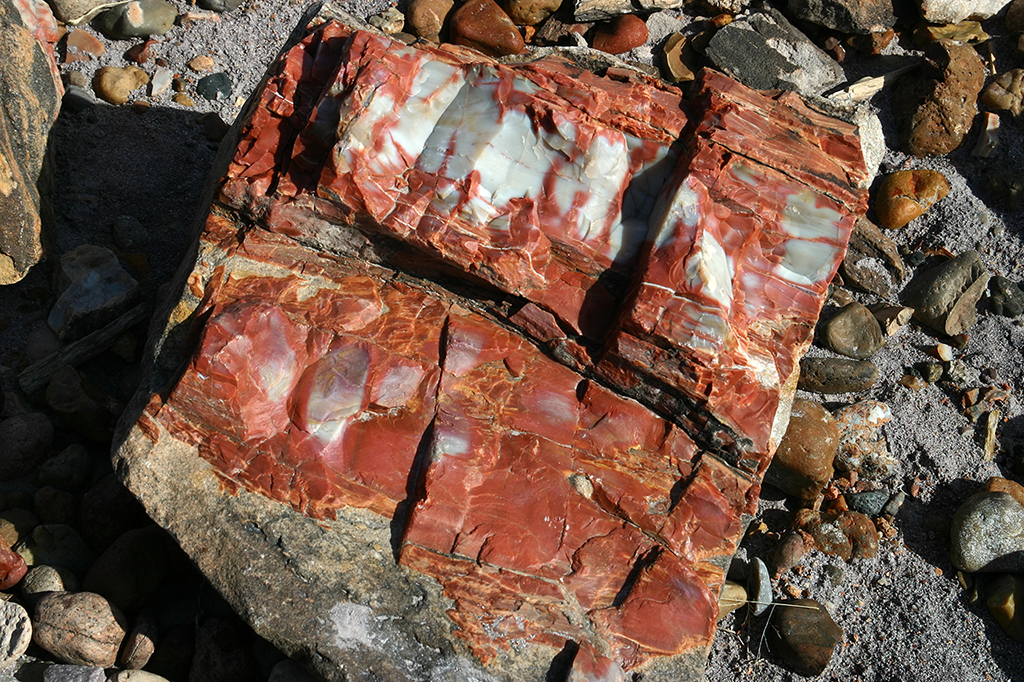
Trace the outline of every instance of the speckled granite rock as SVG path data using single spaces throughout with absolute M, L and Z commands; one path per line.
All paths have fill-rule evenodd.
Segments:
M 46 194 L 48 184 L 49 132 L 57 116 L 63 91 L 54 59 L 53 47 L 58 38 L 56 23 L 46 4 L 28 0 L 1 0 L 0 5 L 0 285 L 19 281 L 43 255 L 44 226 L 50 218 L 49 198 Z

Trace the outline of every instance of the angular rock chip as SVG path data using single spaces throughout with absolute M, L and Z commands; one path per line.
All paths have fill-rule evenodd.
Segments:
M 760 95 L 713 71 L 699 73 L 692 101 L 660 81 L 612 67 L 604 78 L 554 56 L 510 67 L 458 46 L 412 48 L 393 42 L 327 5 L 285 51 L 222 145 L 224 155 L 193 263 L 152 344 L 149 376 L 123 421 L 118 458 L 127 484 L 264 636 L 288 651 L 317 644 L 316 672 L 340 680 L 347 666 L 425 680 L 451 669 L 512 680 L 542 678 L 557 650 L 578 647 L 574 675 L 636 671 L 678 680 L 698 679 L 715 629 L 719 591 L 788 416 L 799 364 L 856 218 L 866 207 L 864 168 L 854 128 L 813 111 L 793 94 Z
M 718 31 L 709 43 L 705 53 L 714 65 L 750 87 L 761 89 L 778 88 L 792 90 L 808 95 L 816 95 L 845 81 L 845 75 L 840 65 L 791 24 L 778 10 L 766 5 L 762 9 L 746 13 Z

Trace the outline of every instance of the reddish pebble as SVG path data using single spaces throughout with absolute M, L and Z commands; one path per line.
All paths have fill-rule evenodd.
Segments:
M 620 54 L 645 44 L 648 38 L 648 30 L 646 24 L 639 16 L 628 14 L 614 18 L 596 28 L 592 48 L 612 54 Z
M 157 41 L 149 39 L 128 49 L 125 55 L 127 59 L 137 64 L 144 64 L 150 59 L 151 53 L 151 48 Z
M 27 572 L 27 565 L 21 555 L 11 550 L 10 546 L 4 540 L 0 539 L 0 590 L 7 590 L 17 584 Z
M 83 61 L 87 61 L 92 58 L 98 58 L 105 53 L 105 49 L 101 42 L 94 36 L 88 32 L 82 29 L 77 29 L 72 31 L 67 35 L 65 63 L 71 63 Z
M 496 57 L 521 53 L 526 47 L 522 36 L 510 18 L 494 0 L 469 0 L 454 12 L 451 19 L 450 29 L 451 39 L 453 43 L 474 48 L 488 55 Z

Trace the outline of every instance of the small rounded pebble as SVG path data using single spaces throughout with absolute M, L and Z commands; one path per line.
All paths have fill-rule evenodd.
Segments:
M 813 540 L 813 546 L 823 553 L 839 557 L 846 561 L 853 559 L 868 559 L 876 557 L 878 553 L 878 533 L 874 524 L 865 514 L 852 511 L 845 511 L 836 513 L 820 512 L 809 509 L 799 509 L 794 520 L 794 527 L 810 535 Z
M 859 512 L 871 517 L 875 517 L 881 514 L 882 510 L 890 496 L 889 492 L 884 489 L 855 492 L 844 495 L 847 505 L 852 511 Z
M 145 613 L 141 613 L 136 619 L 134 626 L 125 641 L 119 656 L 119 663 L 124 669 L 135 670 L 145 667 L 155 652 L 158 629 L 154 618 Z
M 690 44 L 689 38 L 681 33 L 674 33 L 668 38 L 663 47 L 664 62 L 667 73 L 668 79 L 675 83 L 694 81 L 699 56 Z
M 973 495 L 963 502 L 953 517 L 950 530 L 951 536 L 950 558 L 955 567 L 966 572 L 1024 572 L 1024 508 L 1010 493 L 998 491 L 990 492 L 985 491 Z
M 216 64 L 213 58 L 207 55 L 198 55 L 188 62 L 188 66 L 194 71 L 200 73 L 211 71 L 215 68 Z
M 93 88 L 99 98 L 112 104 L 126 104 L 133 91 L 146 85 L 149 81 L 148 75 L 137 67 L 129 65 L 123 68 L 107 66 L 100 68 L 96 73 L 92 81 Z
M 645 44 L 648 38 L 648 30 L 645 22 L 635 14 L 624 14 L 598 26 L 595 30 L 592 48 L 612 54 L 621 54 Z
M 771 580 L 766 564 L 759 558 L 755 557 L 748 568 L 747 587 L 751 602 L 751 608 L 753 615 L 758 616 L 765 612 L 771 604 L 773 599 Z
M 0 541 L 0 590 L 7 590 L 16 585 L 23 578 L 27 571 L 27 564 L 23 557 L 4 542 Z
M 451 42 L 476 49 L 489 56 L 497 57 L 522 53 L 526 45 L 522 36 L 510 18 L 494 0 L 469 0 L 457 8 L 451 16 L 450 25 Z
M 126 58 L 137 64 L 143 64 L 149 62 L 152 47 L 158 43 L 152 39 L 148 39 L 128 49 L 125 54 Z
M 27 611 L 20 605 L 11 601 L 1 601 L 0 606 L 0 669 L 4 669 L 25 653 L 32 640 L 32 624 Z
M 36 527 L 29 536 L 19 544 L 18 551 L 29 565 L 45 564 L 64 567 L 79 575 L 84 575 L 95 559 L 95 553 L 85 542 L 75 529 L 65 524 L 44 524 Z
M 78 587 L 78 582 L 74 575 L 66 569 L 47 565 L 36 565 L 31 568 L 19 584 L 20 592 L 27 602 L 34 605 L 43 596 L 51 592 L 76 591 Z
M 57 455 L 42 462 L 39 468 L 39 482 L 44 484 L 57 486 L 63 489 L 73 491 L 82 487 L 92 473 L 93 467 L 93 459 L 86 446 L 79 444 L 73 444 L 66 448 Z
M 29 333 L 26 340 L 26 353 L 31 361 L 35 362 L 44 358 L 56 352 L 62 348 L 63 344 L 52 329 L 45 323 L 38 326 Z
M 774 569 L 774 577 L 777 578 L 799 564 L 807 550 L 803 536 L 799 533 L 794 531 L 788 531 L 781 539 L 772 554 L 772 561 Z
M 894 173 L 884 178 L 878 190 L 875 201 L 875 210 L 881 226 L 891 229 L 897 229 L 903 227 L 916 218 L 924 214 L 929 208 L 947 195 L 950 190 L 949 184 L 940 172 L 932 170 L 907 170 Z
M 9 417 L 0 422 L 0 480 L 8 480 L 27 474 L 50 449 L 54 438 L 54 428 L 49 418 L 42 413 L 28 413 Z
M 218 100 L 226 100 L 230 97 L 232 90 L 232 83 L 227 73 L 219 72 L 204 77 L 197 82 L 196 92 L 205 99 L 213 101 Z
M 34 639 L 37 644 L 60 660 L 77 665 L 93 665 L 105 668 L 113 666 L 120 646 L 126 633 L 127 621 L 121 612 L 100 595 L 87 592 L 55 592 L 41 598 L 36 607 L 33 621 L 35 625 Z
M 1024 293 L 1016 282 L 1004 277 L 996 275 L 989 280 L 990 307 L 996 314 L 1008 317 L 1018 317 L 1024 313 Z
M 369 17 L 366 21 L 385 34 L 392 35 L 403 31 L 405 22 L 405 17 L 397 8 L 391 7 L 387 7 L 383 12 Z
M 843 636 L 843 630 L 837 625 L 823 605 L 811 599 L 793 599 L 778 603 L 772 612 L 771 625 L 768 629 L 772 650 L 778 654 L 788 668 L 799 675 L 814 676 L 822 674 L 828 666 L 835 648 Z
M 563 0 L 509 0 L 507 5 L 510 18 L 518 25 L 534 26 L 542 22 L 559 9 Z
M 827 347 L 837 353 L 859 360 L 867 359 L 884 345 L 886 338 L 876 318 L 868 308 L 859 302 L 853 302 L 843 308 L 824 325 L 824 339 Z
M 33 509 L 43 524 L 74 524 L 77 520 L 77 513 L 79 502 L 76 496 L 72 493 L 54 486 L 47 485 L 41 487 L 35 492 Z
M 0 538 L 13 548 L 23 538 L 29 535 L 39 523 L 38 518 L 31 512 L 24 508 L 19 506 L 0 512 Z
M 873 386 L 878 378 L 878 367 L 869 360 L 857 360 L 830 358 L 805 358 L 800 361 L 801 370 L 798 386 L 801 390 L 825 394 L 835 394 L 864 391 Z
M 722 588 L 718 601 L 718 619 L 721 620 L 725 615 L 742 607 L 747 604 L 747 590 L 740 584 L 730 580 L 726 580 Z
M 1024 111 L 1024 69 L 1017 68 L 1000 74 L 981 94 L 979 101 L 987 107 L 995 111 L 1006 111 L 1018 118 Z
M 194 100 L 190 96 L 185 93 L 181 92 L 176 92 L 173 97 L 172 100 L 176 103 L 183 106 L 190 107 L 195 105 Z

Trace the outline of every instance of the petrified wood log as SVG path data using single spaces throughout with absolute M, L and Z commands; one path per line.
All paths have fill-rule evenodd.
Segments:
M 659 81 L 612 67 L 602 77 L 555 56 L 510 66 L 459 47 L 404 47 L 327 7 L 287 47 L 229 136 L 197 250 L 153 340 L 151 373 L 127 422 L 117 457 L 126 482 L 262 634 L 332 679 L 427 679 L 459 666 L 506 679 L 541 679 L 558 649 L 574 652 L 580 675 L 643 670 L 646 679 L 697 680 L 714 631 L 718 589 L 757 498 L 760 480 L 788 420 L 799 363 L 857 215 L 864 211 L 866 177 L 854 128 L 814 112 L 793 96 L 758 94 L 713 71 L 701 73 L 691 101 Z

